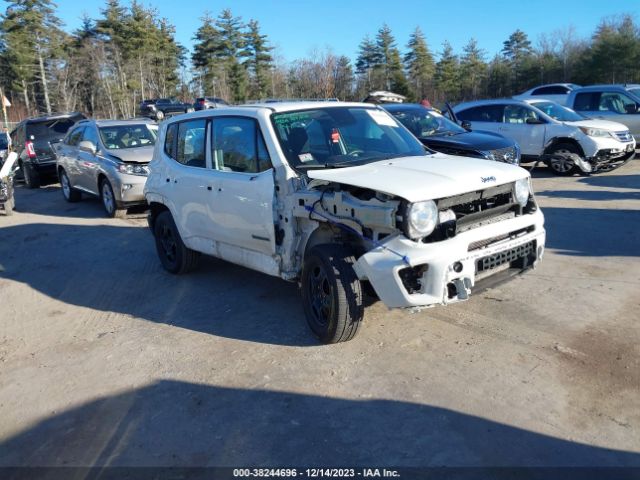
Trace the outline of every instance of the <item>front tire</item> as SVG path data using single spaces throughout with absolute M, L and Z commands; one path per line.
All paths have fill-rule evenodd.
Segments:
M 194 270 L 197 266 L 199 258 L 199 253 L 188 248 L 184 245 L 174 221 L 169 211 L 164 211 L 159 214 L 154 223 L 154 234 L 157 252 L 164 269 L 173 274 L 183 274 Z
M 113 190 L 109 181 L 105 178 L 101 181 L 100 190 L 100 195 L 102 203 L 106 213 L 109 218 L 124 218 L 126 215 L 126 209 L 119 209 L 117 206 L 117 202 Z
M 305 315 L 310 328 L 322 342 L 328 344 L 348 341 L 355 337 L 364 316 L 363 296 L 361 283 L 353 268 L 356 259 L 349 250 L 339 245 L 324 244 L 313 247 L 310 251 L 305 260 L 301 278 L 302 298 Z
M 59 172 L 59 179 L 63 196 L 67 202 L 74 203 L 80 201 L 82 196 L 80 191 L 72 187 L 69 179 L 67 174 L 62 168 Z
M 571 176 L 579 170 L 575 163 L 568 155 L 573 154 L 581 155 L 579 149 L 574 145 L 570 143 L 561 143 L 556 145 L 555 145 L 549 153 L 554 157 L 547 163 L 553 172 L 553 173 L 559 176 Z
M 155 120 L 158 121 L 162 121 L 164 118 L 165 117 L 164 112 L 160 111 L 157 111 L 155 115 Z

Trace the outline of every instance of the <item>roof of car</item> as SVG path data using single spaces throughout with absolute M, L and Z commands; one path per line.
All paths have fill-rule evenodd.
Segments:
M 388 103 L 386 104 L 380 104 L 381 107 L 387 110 L 392 111 L 415 110 L 423 110 L 432 111 L 435 109 L 424 106 L 418 103 Z
M 106 119 L 104 120 L 96 120 L 90 119 L 79 122 L 80 124 L 85 123 L 95 123 L 99 127 L 117 126 L 128 125 L 150 124 L 152 125 L 156 123 L 152 120 L 145 117 L 140 118 L 117 120 Z
M 604 89 L 625 90 L 632 88 L 640 88 L 640 84 L 599 84 L 595 85 L 591 85 L 579 88 L 575 91 L 596 91 Z
M 332 101 L 284 101 L 282 102 L 259 102 L 236 106 L 230 107 L 231 108 L 264 108 L 269 109 L 274 112 L 282 112 L 304 110 L 323 108 L 348 107 L 353 107 L 376 108 L 376 106 L 368 103 Z
M 51 120 L 65 118 L 76 117 L 80 116 L 84 117 L 83 113 L 77 112 L 58 112 L 60 113 L 55 113 L 34 117 L 28 118 L 22 121 L 29 123 L 34 123 Z
M 509 98 L 503 98 L 499 99 L 495 99 L 479 100 L 461 103 L 452 108 L 455 110 L 460 110 L 475 107 L 488 105 L 499 104 L 508 104 L 523 105 L 527 105 L 527 102 L 521 100 Z

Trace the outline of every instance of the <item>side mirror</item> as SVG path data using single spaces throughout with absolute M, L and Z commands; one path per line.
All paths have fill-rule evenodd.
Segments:
M 471 122 L 464 120 L 466 121 L 462 121 L 461 124 L 462 128 L 463 128 L 468 131 L 471 131 L 472 129 L 472 127 Z
M 526 124 L 535 125 L 543 124 L 544 122 L 541 120 L 537 118 L 527 118 L 526 120 Z
M 87 140 L 83 140 L 78 144 L 78 148 L 81 150 L 86 151 L 94 155 L 96 154 L 97 150 L 97 149 L 96 145 L 92 142 Z

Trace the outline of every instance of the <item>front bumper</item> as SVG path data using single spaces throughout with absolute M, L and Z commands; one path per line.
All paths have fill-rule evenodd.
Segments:
M 522 271 L 534 266 L 543 255 L 545 242 L 544 216 L 538 209 L 535 213 L 524 215 L 464 232 L 444 241 L 429 244 L 419 243 L 398 235 L 389 239 L 360 257 L 354 267 L 359 278 L 370 282 L 381 300 L 389 307 L 425 307 L 456 302 L 467 299 L 470 292 L 481 279 L 483 283 L 490 281 L 494 276 L 505 276 L 505 272 Z M 522 268 L 513 268 L 510 255 L 515 256 L 526 249 L 531 259 Z M 407 288 L 406 272 L 408 267 L 418 272 L 419 278 L 412 288 Z
M 114 193 L 116 196 L 116 202 L 119 207 L 124 207 L 147 204 L 143 192 L 147 177 L 145 176 L 119 174 L 114 186 Z
M 613 159 L 621 157 L 627 153 L 635 151 L 636 146 L 636 142 L 634 138 L 629 142 L 622 142 L 613 138 L 603 137 L 588 137 L 585 135 L 581 142 L 582 147 L 585 154 L 586 159 L 590 160 L 595 159 Z

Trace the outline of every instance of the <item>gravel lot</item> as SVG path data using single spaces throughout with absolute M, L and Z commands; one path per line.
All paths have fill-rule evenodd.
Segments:
M 67 205 L 56 185 L 33 191 L 17 188 L 17 214 L 0 219 L 0 465 L 187 465 L 319 465 L 465 466 L 470 465 L 640 465 L 640 159 L 613 173 L 590 177 L 558 178 L 541 169 L 534 174 L 538 197 L 547 219 L 548 241 L 545 259 L 536 271 L 450 308 L 439 307 L 417 314 L 387 310 L 380 302 L 369 307 L 360 336 L 347 344 L 319 346 L 306 327 L 296 286 L 214 259 L 206 259 L 195 274 L 173 278 L 161 269 L 143 214 L 123 220 L 105 219 L 97 199 Z

